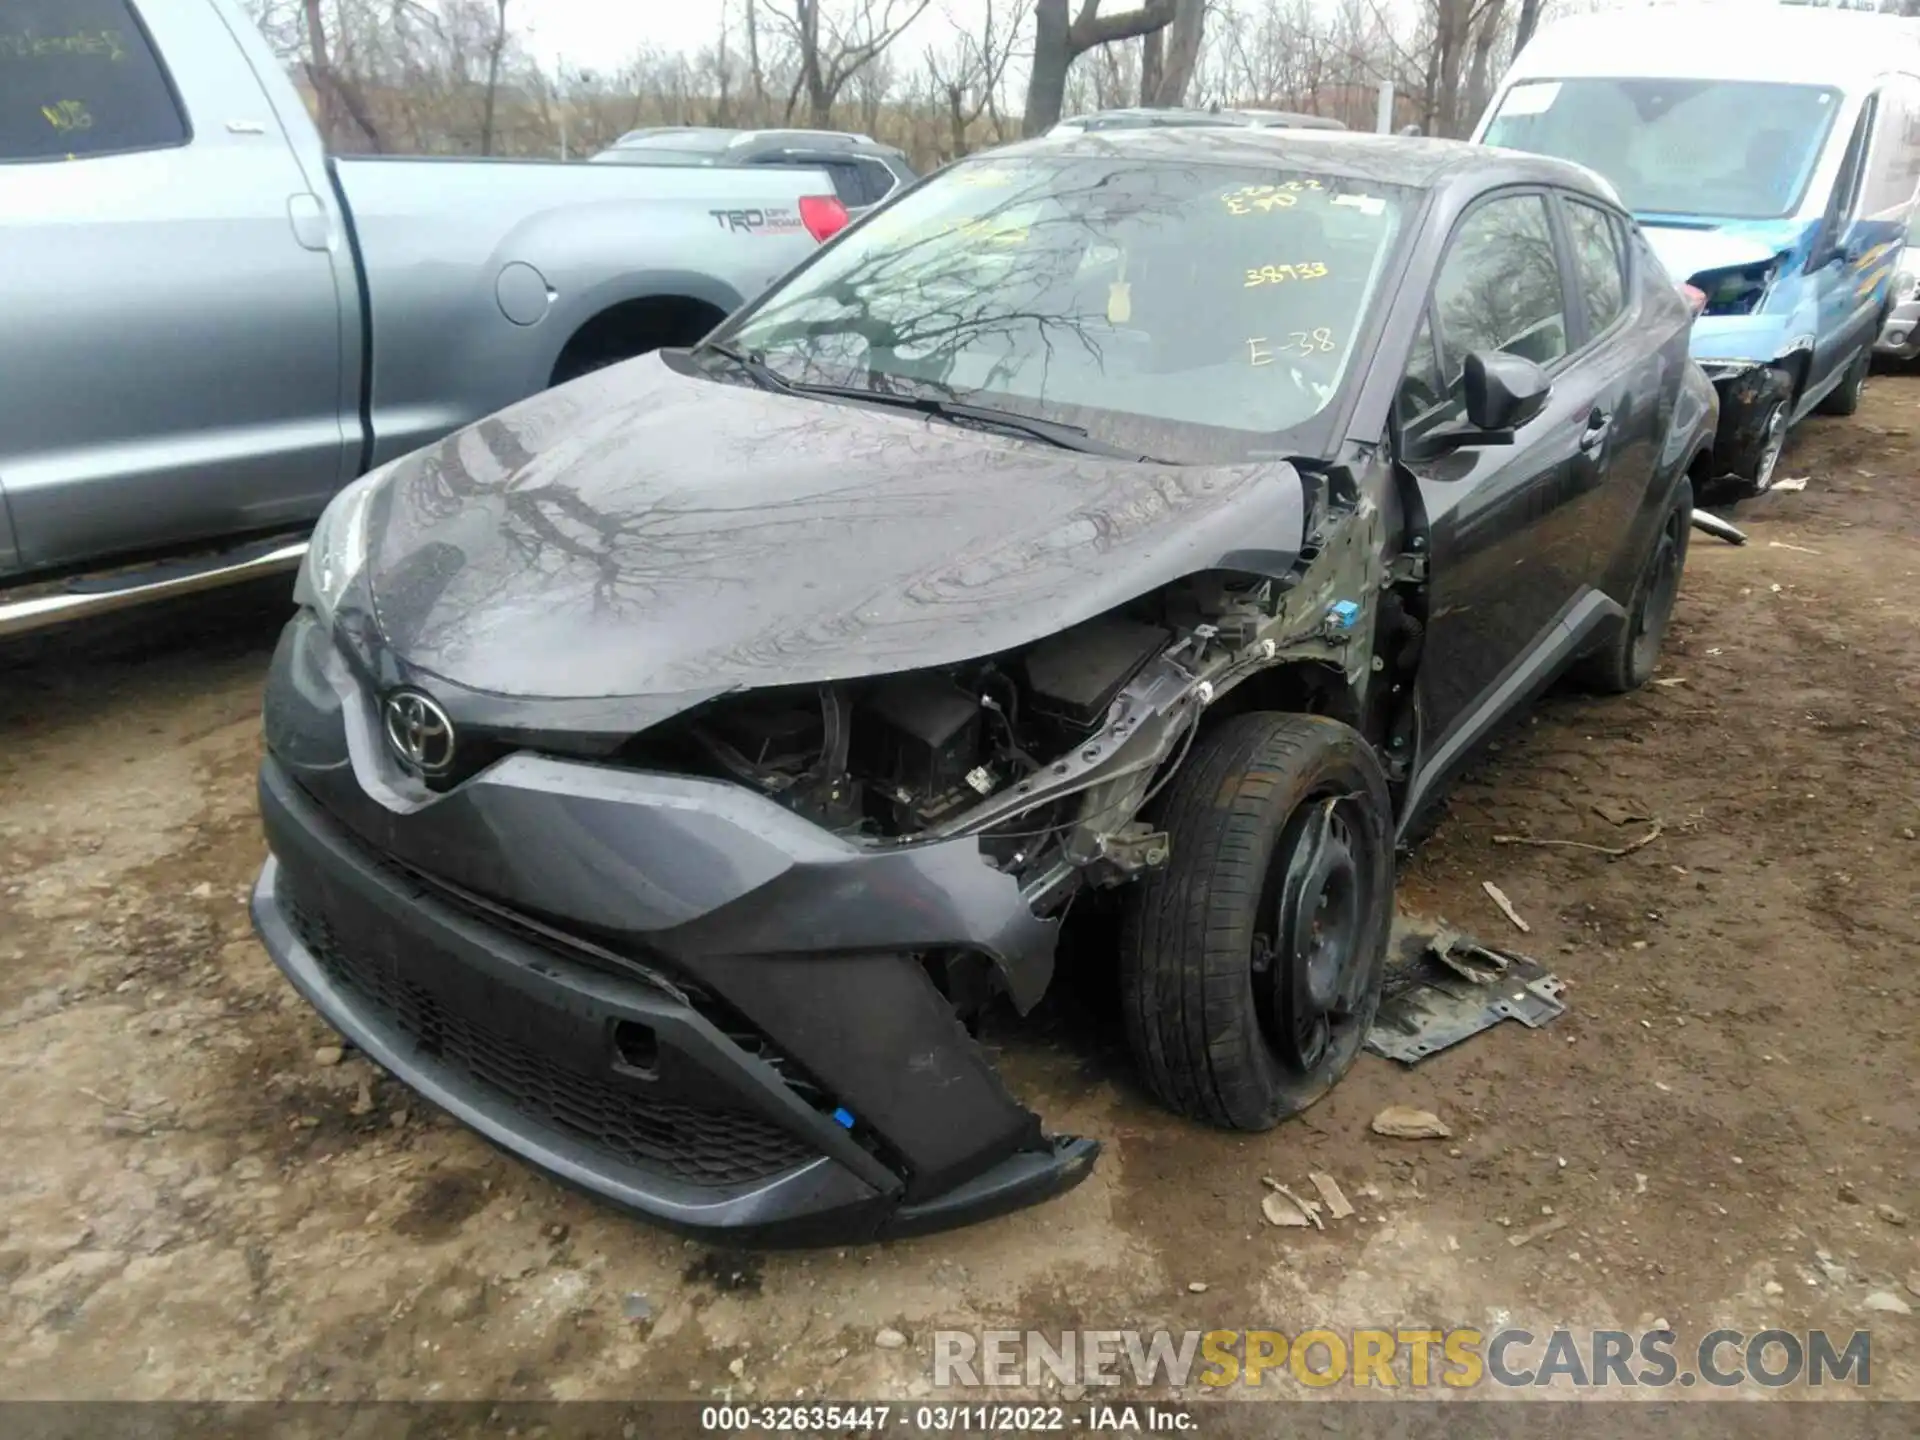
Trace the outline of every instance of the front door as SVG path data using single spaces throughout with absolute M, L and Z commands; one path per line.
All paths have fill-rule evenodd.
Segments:
M 1848 144 L 1813 257 L 1818 319 L 1807 389 L 1814 392 L 1836 381 L 1874 335 L 1884 292 L 1885 254 L 1876 244 L 1873 225 L 1861 214 L 1862 187 L 1877 114 L 1877 97 L 1869 96 L 1863 105 Z
M 311 520 L 357 456 L 356 399 L 346 381 L 336 263 L 347 263 L 334 214 L 312 191 L 245 56 L 210 3 L 136 5 L 130 0 L 0 0 L 0 378 L 0 472 L 22 562 L 34 568 L 76 565 L 118 552 L 150 551 Z
M 1577 323 L 1569 316 L 1561 261 L 1545 194 L 1530 191 L 1498 194 L 1466 213 L 1449 242 L 1402 391 L 1402 432 L 1431 528 L 1432 588 L 1421 684 L 1424 747 L 1431 756 L 1462 729 L 1476 729 L 1491 697 L 1550 638 L 1588 570 L 1589 558 L 1576 553 L 1575 500 L 1597 483 L 1608 460 L 1612 419 L 1591 368 L 1571 362 Z M 1469 446 L 1418 459 L 1423 437 L 1464 420 L 1463 362 L 1469 352 L 1505 350 L 1546 367 L 1556 383 L 1545 410 L 1506 445 Z

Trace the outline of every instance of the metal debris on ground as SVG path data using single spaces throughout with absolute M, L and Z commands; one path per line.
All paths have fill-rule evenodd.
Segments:
M 1785 550 L 1815 556 L 1822 555 L 1821 551 L 1807 547 L 1780 541 L 1769 541 L 1769 548 Z
M 636 1322 L 650 1320 L 653 1312 L 650 1302 L 644 1294 L 634 1292 L 625 1296 L 623 1302 L 623 1315 L 627 1320 Z
M 1388 1107 L 1376 1114 L 1371 1123 L 1371 1128 L 1375 1133 L 1392 1138 L 1414 1139 L 1449 1138 L 1453 1132 L 1436 1114 L 1411 1107 L 1397 1105 Z M 1373 1043 L 1370 1035 L 1369 1046 Z
M 1354 1208 L 1347 1199 L 1334 1177 L 1324 1172 L 1310 1172 L 1309 1180 L 1325 1203 L 1330 1218 L 1338 1220 L 1349 1217 L 1355 1213 Z
M 1262 1200 L 1263 1215 L 1269 1224 L 1281 1227 L 1306 1227 L 1310 1223 L 1306 1214 L 1284 1196 L 1277 1193 L 1268 1193 Z
M 1692 513 L 1692 527 L 1736 546 L 1743 546 L 1748 543 L 1748 535 L 1736 526 L 1709 513 L 1696 509 Z
M 1396 914 L 1381 1002 L 1366 1043 L 1368 1050 L 1412 1066 L 1508 1018 L 1538 1029 L 1564 1013 L 1564 983 L 1532 957 L 1484 946 L 1447 927 Z
M 1482 881 L 1482 889 L 1494 902 L 1510 922 L 1523 933 L 1530 933 L 1530 926 L 1519 914 L 1506 894 L 1491 881 Z
M 1618 827 L 1634 823 L 1644 823 L 1654 819 L 1652 815 L 1612 801 L 1600 801 L 1590 807 L 1597 816 Z
M 1523 1247 L 1539 1239 L 1544 1238 L 1566 1227 L 1570 1222 L 1566 1216 L 1555 1216 L 1508 1238 L 1509 1245 L 1515 1247 Z
M 1304 1199 L 1283 1185 L 1273 1181 L 1274 1190 L 1289 1201 L 1302 1213 L 1306 1215 L 1316 1229 L 1325 1229 L 1324 1224 L 1320 1217 L 1321 1206 L 1315 1202 Z
M 1804 491 L 1807 487 L 1810 479 L 1809 475 L 1798 477 L 1783 477 L 1775 480 L 1769 489 L 1774 493 L 1794 493 Z
M 1623 846 L 1614 847 L 1598 845 L 1587 842 L 1534 837 L 1522 835 L 1494 835 L 1491 840 L 1497 845 L 1523 845 L 1546 848 L 1568 848 L 1592 851 L 1614 859 L 1624 858 L 1659 838 L 1663 832 L 1663 823 L 1655 818 L 1649 832 Z

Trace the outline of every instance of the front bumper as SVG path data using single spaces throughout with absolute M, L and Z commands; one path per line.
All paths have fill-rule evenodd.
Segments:
M 1044 1137 L 1037 1119 L 1010 1096 L 917 959 L 919 943 L 983 947 L 1019 927 L 995 906 L 1021 901 L 975 854 L 968 870 L 901 866 L 901 852 L 840 855 L 829 836 L 787 812 L 730 816 L 725 809 L 759 800 L 744 789 L 517 756 L 442 796 L 386 803 L 356 683 L 319 627 L 303 614 L 288 627 L 270 677 L 259 804 L 272 854 L 253 895 L 254 921 L 271 956 L 303 996 L 373 1061 L 494 1142 L 560 1179 L 668 1226 L 739 1244 L 837 1243 L 941 1228 L 1018 1208 L 1077 1184 L 1098 1154 L 1094 1141 Z

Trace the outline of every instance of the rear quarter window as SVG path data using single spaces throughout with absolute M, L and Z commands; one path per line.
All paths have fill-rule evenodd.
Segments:
M 191 133 L 161 62 L 127 0 L 0 0 L 0 162 L 61 160 L 184 145 Z

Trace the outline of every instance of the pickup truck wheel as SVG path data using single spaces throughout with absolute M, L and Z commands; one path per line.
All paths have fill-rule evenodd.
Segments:
M 1848 368 L 1845 377 L 1837 387 L 1821 400 L 1816 408 L 1820 414 L 1842 417 L 1854 415 L 1858 410 L 1871 362 L 1871 346 L 1865 346 Z
M 1265 1130 L 1316 1101 L 1349 1069 L 1361 1049 L 1378 1004 L 1393 910 L 1393 851 L 1390 801 L 1382 768 L 1364 737 L 1343 724 L 1317 716 L 1257 713 L 1232 718 L 1199 738 L 1156 809 L 1172 850 L 1167 865 L 1143 878 L 1128 899 L 1119 948 L 1121 992 L 1129 1043 L 1148 1087 L 1168 1107 L 1192 1119 L 1238 1130 Z
M 1610 694 L 1623 694 L 1643 687 L 1653 674 L 1676 603 L 1692 531 L 1693 492 L 1691 482 L 1683 479 L 1650 549 L 1628 604 L 1625 619 L 1603 649 L 1591 655 L 1582 663 L 1581 676 L 1592 690 Z
M 1758 379 L 1758 391 L 1752 402 L 1753 421 L 1729 445 L 1726 456 L 1729 479 L 1723 488 L 1728 497 L 1735 499 L 1756 497 L 1771 488 L 1787 437 L 1794 387 L 1793 378 L 1783 371 L 1770 369 Z

